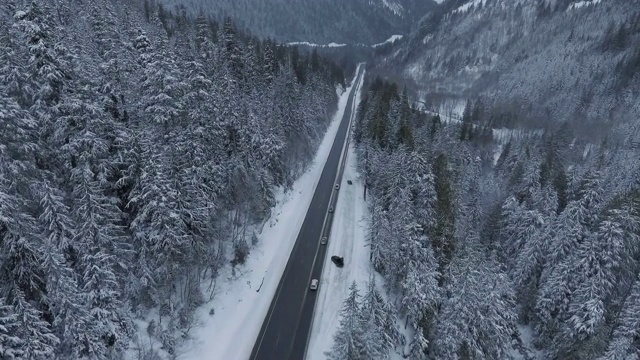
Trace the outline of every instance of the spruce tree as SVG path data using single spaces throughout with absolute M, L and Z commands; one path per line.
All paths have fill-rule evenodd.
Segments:
M 340 326 L 334 337 L 334 342 L 330 351 L 326 353 L 328 359 L 333 360 L 358 360 L 365 359 L 364 326 L 360 312 L 360 295 L 354 280 L 349 289 L 349 295 L 345 300 L 340 314 L 341 316 Z

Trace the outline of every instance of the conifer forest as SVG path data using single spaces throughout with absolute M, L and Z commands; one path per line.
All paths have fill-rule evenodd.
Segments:
M 322 353 L 307 355 L 307 359 L 352 360 L 629 360 L 640 359 L 640 0 L 342 0 L 316 0 L 310 8 L 301 1 L 132 0 L 0 0 L 0 360 L 222 360 L 219 354 L 187 355 L 196 333 L 209 319 L 234 310 L 222 307 L 220 285 L 243 281 L 254 270 L 248 258 L 285 251 L 285 263 L 296 239 L 265 239 L 261 229 L 272 226 L 305 227 L 279 215 L 281 200 L 296 201 L 295 183 L 319 163 L 325 137 L 354 103 L 345 148 L 356 175 L 328 187 L 341 196 L 327 212 L 340 219 L 342 202 L 363 200 L 363 218 L 351 219 L 351 228 L 363 229 L 364 264 L 346 254 L 338 268 L 327 260 L 320 282 L 300 296 L 314 296 L 313 326 L 330 332 Z M 255 323 L 236 335 L 253 344 L 280 278 L 267 280 Z M 286 43 L 306 40 L 349 42 L 344 48 Z M 328 242 L 360 241 L 335 230 Z M 336 302 L 336 316 L 319 311 L 329 304 Z M 214 328 L 207 342 L 229 330 Z M 355 63 L 365 70 L 361 88 Z M 253 294 L 263 288 L 246 281 Z

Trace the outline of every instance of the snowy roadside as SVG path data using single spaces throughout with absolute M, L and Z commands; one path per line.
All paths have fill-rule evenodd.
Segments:
M 266 221 L 258 238 L 258 245 L 253 248 L 245 264 L 236 268 L 236 276 L 232 276 L 232 268 L 228 266 L 221 270 L 214 299 L 197 310 L 195 317 L 199 320 L 198 327 L 191 331 L 191 340 L 185 343 L 177 355 L 179 360 L 213 360 L 218 359 L 243 360 L 248 358 L 285 267 L 312 198 L 332 145 L 347 104 L 348 97 L 353 83 L 340 97 L 337 111 L 319 147 L 318 152 L 310 169 L 295 182 L 291 191 L 286 193 L 280 188 L 276 195 L 277 203 L 272 212 L 271 218 Z M 216 312 L 210 315 L 211 308 Z
M 323 272 L 319 284 L 318 295 L 310 341 L 308 345 L 307 360 L 323 360 L 327 358 L 323 353 L 331 348 L 333 341 L 333 336 L 340 324 L 340 310 L 352 282 L 356 281 L 359 289 L 365 289 L 373 269 L 369 260 L 369 249 L 366 245 L 367 220 L 369 216 L 367 206 L 363 196 L 363 184 L 356 170 L 356 159 L 353 146 L 350 145 L 339 197 L 336 206 L 335 215 L 328 243 L 328 251 Z M 330 260 L 330 255 L 336 255 L 344 257 L 344 268 L 338 268 Z M 346 180 L 351 180 L 354 185 L 348 185 Z
M 365 289 L 369 279 L 369 275 L 374 271 L 369 259 L 369 249 L 366 245 L 367 223 L 369 216 L 368 208 L 364 198 L 364 186 L 357 170 L 357 159 L 353 145 L 350 143 L 346 162 L 328 244 L 328 251 L 322 275 L 319 283 L 318 296 L 307 354 L 307 360 L 323 360 L 327 357 L 323 353 L 331 348 L 333 341 L 333 335 L 339 326 L 340 318 L 340 310 L 352 282 L 356 281 L 360 289 Z M 344 256 L 344 268 L 338 268 L 329 260 L 332 255 Z M 361 99 L 361 91 L 356 96 L 353 109 L 357 109 Z M 347 180 L 352 180 L 353 185 L 348 185 Z

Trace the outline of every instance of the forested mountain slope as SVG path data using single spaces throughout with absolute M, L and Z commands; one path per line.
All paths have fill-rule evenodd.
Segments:
M 144 8 L 142 2 L 94 0 L 7 0 L 0 2 L 0 359 L 121 359 L 134 334 L 133 320 L 150 308 L 160 309 L 146 332 L 160 340 L 166 352 L 173 354 L 183 333 L 193 322 L 193 309 L 206 300 L 199 283 L 205 276 L 215 277 L 222 264 L 243 262 L 249 249 L 247 226 L 264 218 L 273 203 L 273 188 L 290 184 L 310 162 L 336 102 L 335 86 L 344 82 L 339 68 L 317 56 L 308 56 L 237 33 L 231 21 L 219 26 L 201 17 L 194 20 L 159 13 L 157 7 Z
M 384 300 L 373 285 L 361 293 L 353 286 L 342 310 L 342 320 L 328 358 L 386 359 L 391 350 L 411 359 L 597 359 L 601 360 L 634 359 L 640 357 L 640 162 L 640 119 L 609 129 L 598 144 L 577 143 L 575 129 L 569 122 L 542 134 L 497 141 L 489 124 L 501 111 L 479 101 L 470 102 L 461 123 L 443 123 L 438 116 L 433 117 L 411 108 L 408 97 L 395 85 L 373 80 L 361 102 L 354 137 L 371 212 L 368 242 L 373 266 L 384 278 L 390 301 Z
M 471 96 L 481 94 L 492 102 L 506 107 L 527 109 L 528 115 L 536 115 L 540 121 L 574 120 L 600 122 L 611 117 L 624 118 L 630 113 L 639 114 L 640 110 L 637 100 L 640 84 L 637 74 L 640 67 L 640 2 L 636 0 L 604 0 L 600 1 L 546 0 L 446 0 L 425 18 L 383 62 L 385 67 L 401 73 L 426 92 L 450 93 Z
M 390 301 L 383 300 L 373 285 L 360 296 L 354 287 L 344 304 L 341 323 L 328 358 L 384 358 L 391 350 L 413 359 L 592 359 L 605 360 L 640 358 L 640 140 L 640 5 L 639 1 L 446 0 L 395 46 L 379 51 L 378 68 L 409 86 L 403 92 L 397 85 L 369 79 L 368 93 L 361 103 L 354 135 L 371 210 L 369 238 L 372 265 L 385 279 Z M 461 121 L 447 122 L 412 108 L 412 94 L 437 110 L 443 94 L 468 99 Z M 520 137 L 496 137 L 501 127 L 525 128 Z
M 195 14 L 203 13 L 218 20 L 228 15 L 241 26 L 258 35 L 288 42 L 303 41 L 320 44 L 337 43 L 360 44 L 370 45 L 384 41 L 393 35 L 406 33 L 412 25 L 434 7 L 435 2 L 431 0 L 317 0 L 313 1 L 303 0 L 160 0 L 171 12 L 183 5 L 185 11 Z
M 389 83 L 369 78 L 368 95 L 361 100 L 354 137 L 371 212 L 368 243 L 374 268 L 383 277 L 389 300 L 377 293 L 380 287 L 352 288 L 342 310 L 342 320 L 328 358 L 385 359 L 392 350 L 410 359 L 596 359 L 601 360 L 636 359 L 640 357 L 640 103 L 640 2 L 633 0 L 572 1 L 568 0 L 446 0 L 395 46 L 382 49 L 377 69 L 408 85 L 409 92 Z M 461 121 L 446 121 L 411 107 L 414 94 L 436 109 L 443 94 L 468 99 Z M 519 137 L 496 137 L 501 127 L 525 128 Z

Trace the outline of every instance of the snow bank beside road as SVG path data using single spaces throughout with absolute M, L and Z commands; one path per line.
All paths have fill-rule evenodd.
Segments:
M 367 220 L 369 215 L 366 203 L 363 197 L 363 184 L 356 170 L 356 160 L 354 149 L 351 145 L 337 203 L 331 233 L 328 242 L 328 251 L 319 285 L 318 295 L 310 341 L 308 345 L 307 360 L 325 360 L 324 352 L 329 350 L 333 343 L 333 336 L 340 324 L 340 311 L 344 300 L 348 294 L 349 287 L 354 280 L 358 284 L 358 289 L 365 290 L 373 268 L 369 260 L 369 249 L 366 245 Z M 343 268 L 336 267 L 331 261 L 330 255 L 336 255 L 344 257 L 345 264 Z M 346 180 L 351 180 L 354 185 L 348 185 Z
M 267 221 L 258 237 L 259 243 L 251 252 L 245 264 L 236 268 L 236 275 L 232 276 L 232 270 L 229 265 L 221 271 L 214 300 L 198 309 L 196 316 L 200 321 L 200 326 L 191 333 L 193 339 L 185 344 L 177 358 L 181 360 L 243 360 L 248 359 L 285 267 L 311 201 L 344 113 L 352 84 L 340 97 L 338 109 L 322 141 L 315 159 L 309 170 L 294 183 L 293 190 L 287 193 L 280 189 L 276 196 L 278 202 L 272 212 L 272 217 Z M 214 313 L 210 315 L 210 309 L 215 309 Z
M 322 360 L 326 359 L 324 352 L 329 350 L 333 343 L 333 336 L 339 325 L 341 308 L 352 282 L 356 281 L 359 289 L 364 290 L 371 274 L 373 269 L 369 259 L 369 249 L 366 245 L 366 237 L 369 215 L 367 205 L 364 199 L 364 184 L 357 171 L 357 160 L 354 147 L 350 143 L 344 172 L 340 188 L 330 235 L 327 246 L 328 250 L 322 275 L 319 284 L 318 294 L 310 340 L 307 350 L 307 360 Z M 343 268 L 336 267 L 329 258 L 333 255 L 343 256 L 345 264 Z M 360 102 L 361 98 L 361 91 L 356 96 L 354 103 L 354 112 Z M 353 185 L 348 185 L 347 180 L 352 180 Z

